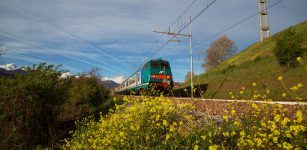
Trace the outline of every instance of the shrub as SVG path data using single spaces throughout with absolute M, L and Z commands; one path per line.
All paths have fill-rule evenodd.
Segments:
M 188 139 L 191 138 L 189 133 L 196 129 L 197 125 L 193 116 L 192 113 L 195 108 L 191 104 L 185 103 L 179 103 L 177 104 L 170 100 L 163 97 L 147 98 L 143 97 L 142 100 L 125 97 L 124 100 L 128 103 L 121 105 L 116 105 L 116 111 L 105 117 L 101 117 L 99 121 L 95 122 L 93 118 L 88 118 L 78 123 L 78 129 L 73 133 L 72 137 L 63 149 L 144 149 L 152 147 L 159 149 L 182 148 L 187 145 L 192 145 Z
M 298 34 L 290 27 L 284 32 L 280 34 L 279 38 L 277 38 L 273 51 L 278 63 L 282 66 L 286 66 L 289 67 L 294 66 L 298 64 L 296 60 L 296 58 L 302 55 L 303 51 L 303 49 L 301 49 L 301 44 L 303 40 L 302 35 Z
M 70 87 L 68 91 L 69 96 L 65 102 L 63 106 L 63 111 L 61 115 L 61 119 L 64 120 L 77 120 L 81 118 L 85 117 L 96 112 L 96 110 L 100 104 L 101 106 L 105 99 L 106 101 L 108 96 L 108 92 L 103 88 L 103 85 L 98 82 L 96 77 L 83 75 L 78 78 L 72 77 L 70 80 Z
M 27 74 L 23 76 L 19 75 L 11 78 L 7 77 L 0 78 L 0 104 L 1 102 L 0 111 L 0 137 L 1 141 L 0 145 L 0 149 L 7 149 L 11 148 L 16 149 L 28 149 L 38 144 L 47 145 L 49 139 L 53 138 L 49 131 L 51 131 L 56 117 L 59 112 L 58 106 L 62 104 L 67 97 L 67 86 L 68 80 L 62 79 L 59 78 L 63 71 L 58 71 L 58 67 L 57 67 L 43 63 L 41 64 L 26 68 Z
M 98 107 L 104 103 L 108 96 L 108 92 L 103 87 L 96 76 L 88 76 L 84 75 L 79 78 L 69 77 L 64 79 L 60 77 L 64 71 L 59 69 L 60 66 L 48 65 L 45 62 L 40 64 L 25 68 L 26 72 L 25 75 L 18 75 L 11 77 L 0 77 L 0 149 L 33 149 L 39 145 L 42 147 L 53 147 L 55 143 L 59 144 L 58 142 L 68 135 L 68 132 L 74 128 L 74 121 L 89 115 L 95 113 Z

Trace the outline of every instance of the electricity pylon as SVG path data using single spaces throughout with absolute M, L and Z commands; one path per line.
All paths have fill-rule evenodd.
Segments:
M 262 43 L 264 39 L 263 32 L 264 31 L 266 31 L 267 38 L 271 37 L 270 36 L 270 33 L 268 21 L 268 14 L 266 6 L 266 0 L 258 0 L 259 10 L 259 15 L 260 31 L 260 39 L 261 43 Z M 265 19 L 265 25 L 263 25 L 263 16 Z

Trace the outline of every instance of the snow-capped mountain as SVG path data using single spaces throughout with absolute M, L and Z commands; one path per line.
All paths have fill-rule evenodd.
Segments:
M 16 70 L 17 68 L 15 64 L 13 63 L 9 64 L 4 64 L 0 65 L 0 68 L 2 68 L 6 70 Z

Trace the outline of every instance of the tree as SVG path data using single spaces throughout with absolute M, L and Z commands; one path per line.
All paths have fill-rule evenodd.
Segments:
M 188 71 L 185 77 L 185 82 L 189 82 L 191 77 L 191 71 Z M 193 79 L 195 76 L 194 72 L 193 71 L 192 73 Z
M 277 40 L 276 39 L 275 47 L 273 50 L 275 56 L 278 62 L 281 66 L 285 66 L 289 67 L 297 65 L 297 63 L 296 58 L 302 55 L 303 51 L 303 50 L 300 46 L 303 40 L 302 35 L 298 34 L 290 27 L 285 32 L 281 33 Z
M 233 56 L 236 52 L 238 48 L 237 47 L 235 42 L 231 40 L 226 36 L 225 35 L 212 42 L 206 51 L 206 56 L 202 65 L 202 66 L 207 71 L 217 67 L 220 63 L 229 58 Z

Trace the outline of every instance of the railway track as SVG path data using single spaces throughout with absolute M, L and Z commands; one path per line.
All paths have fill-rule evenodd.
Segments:
M 172 99 L 187 100 L 191 100 L 208 101 L 212 101 L 229 102 L 244 102 L 242 103 L 248 102 L 261 103 L 274 104 L 291 105 L 307 105 L 307 102 L 303 102 L 289 101 L 268 101 L 252 100 L 236 100 L 220 99 L 211 99 L 195 98 L 183 98 L 173 97 L 169 97 Z
M 197 98 L 181 97 L 166 97 L 174 100 L 188 100 L 203 101 L 207 101 L 224 102 L 240 102 L 244 103 L 248 102 L 259 103 L 274 104 L 291 105 L 299 105 L 306 106 L 307 104 L 307 102 L 288 101 L 269 101 L 253 100 L 237 100 L 221 99 L 211 99 Z M 141 96 L 135 96 L 133 97 L 140 98 L 141 98 Z

